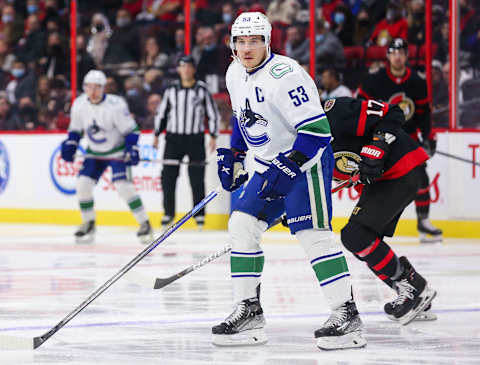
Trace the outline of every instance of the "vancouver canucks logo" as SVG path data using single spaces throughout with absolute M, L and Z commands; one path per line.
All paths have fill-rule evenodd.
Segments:
M 268 125 L 268 121 L 261 115 L 251 110 L 250 104 L 248 99 L 246 99 L 246 105 L 245 109 L 242 109 L 240 114 L 239 121 L 239 127 L 247 143 L 253 146 L 261 146 L 269 142 L 271 140 L 265 132 L 258 135 L 254 135 L 250 134 L 247 128 L 251 128 L 258 125 L 259 126 L 265 127 Z
M 95 143 L 100 144 L 106 142 L 105 134 L 104 133 L 102 128 L 98 126 L 96 120 L 94 119 L 92 125 L 88 127 L 87 132 L 87 134 L 90 140 Z

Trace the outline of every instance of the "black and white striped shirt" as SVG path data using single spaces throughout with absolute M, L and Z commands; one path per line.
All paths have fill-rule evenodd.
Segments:
M 205 129 L 205 117 L 207 117 L 208 123 L 208 129 L 211 135 L 217 137 L 220 116 L 216 105 L 205 83 L 197 80 L 192 88 L 183 88 L 179 80 L 177 80 L 165 90 L 162 101 L 158 108 L 154 123 L 156 137 L 165 130 L 169 133 L 176 134 L 187 134 L 187 135 L 204 133 Z

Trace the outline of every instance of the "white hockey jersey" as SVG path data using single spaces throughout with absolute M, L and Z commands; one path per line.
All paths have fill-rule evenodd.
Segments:
M 270 58 L 260 67 L 251 72 L 247 72 L 245 68 L 237 61 L 233 61 L 228 68 L 226 76 L 226 83 L 232 104 L 233 112 L 237 120 L 238 128 L 249 150 L 253 152 L 256 163 L 255 169 L 260 172 L 266 170 L 272 160 L 281 152 L 286 153 L 291 151 L 298 134 L 303 133 L 312 137 L 324 138 L 327 144 L 331 138 L 329 125 L 321 105 L 317 89 L 313 80 L 295 60 L 281 55 L 271 54 Z M 301 168 L 304 171 L 319 161 L 323 148 L 309 161 Z
M 71 119 L 68 131 L 74 131 L 85 137 L 88 141 L 87 148 L 87 156 L 97 156 L 122 157 L 125 146 L 125 136 L 133 132 L 138 132 L 139 129 L 129 110 L 127 103 L 122 97 L 105 93 L 104 99 L 99 104 L 92 104 L 88 99 L 86 94 L 83 94 L 74 100 L 71 111 Z

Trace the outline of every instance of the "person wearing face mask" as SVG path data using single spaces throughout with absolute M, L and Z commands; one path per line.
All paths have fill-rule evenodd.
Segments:
M 10 46 L 15 46 L 22 36 L 23 35 L 24 27 L 23 19 L 17 16 L 15 9 L 13 5 L 8 4 L 4 5 L 1 11 L 0 34 L 2 38 L 6 39 Z
M 6 88 L 10 103 L 15 104 L 19 100 L 24 97 L 29 97 L 33 100 L 35 99 L 36 81 L 35 74 L 27 69 L 25 62 L 21 60 L 16 60 L 13 64 L 11 71 L 11 75 L 15 78 L 9 82 Z
M 353 43 L 353 30 L 354 26 L 353 19 L 350 9 L 343 3 L 336 6 L 335 10 L 332 16 L 333 25 L 331 29 L 344 46 L 351 46 Z
M 296 60 L 301 63 L 308 62 L 309 52 L 309 40 L 304 36 L 304 31 L 301 27 L 296 25 L 293 25 L 286 29 L 287 38 L 285 46 L 286 56 L 290 57 Z
M 95 13 L 92 18 L 92 21 L 90 29 L 91 36 L 88 40 L 86 50 L 94 60 L 95 64 L 99 69 L 102 64 L 102 61 L 111 36 L 112 36 L 112 30 L 109 23 L 108 19 L 101 13 Z
M 47 41 L 46 33 L 42 30 L 40 21 L 38 15 L 32 14 L 27 17 L 26 21 L 25 34 L 16 47 L 16 55 L 28 63 L 33 63 L 47 57 L 47 53 L 45 45 Z
M 129 109 L 135 117 L 135 118 L 141 125 L 141 121 L 147 116 L 146 106 L 145 95 L 142 85 L 142 80 L 137 76 L 133 76 L 126 79 L 125 78 L 124 85 L 126 99 Z
M 227 47 L 223 44 L 217 44 L 217 36 L 212 27 L 205 27 L 203 33 L 200 57 L 198 62 L 196 75 L 199 80 L 206 81 L 209 86 L 209 90 L 212 92 L 217 92 L 218 88 L 218 76 L 223 75 L 227 68 L 230 60 L 228 56 L 230 53 Z
M 372 32 L 372 23 L 371 18 L 368 11 L 366 7 L 362 7 L 359 11 L 356 18 L 353 35 L 353 44 L 356 46 L 363 46 L 367 43 Z
M 138 67 L 141 54 L 140 45 L 141 47 L 140 37 L 132 22 L 130 13 L 124 9 L 120 9 L 117 11 L 116 22 L 116 27 L 106 49 L 103 61 L 105 68 L 130 70 Z
M 47 42 L 47 56 L 39 61 L 41 68 L 41 73 L 45 74 L 51 79 L 57 75 L 66 75 L 67 71 L 67 60 L 64 49 L 62 46 L 62 39 L 59 32 L 53 32 L 48 35 Z
M 316 46 L 316 52 L 317 68 L 321 69 L 330 67 L 341 68 L 345 67 L 345 57 L 343 47 L 336 35 L 332 33 L 327 22 L 323 19 L 317 22 Z M 307 61 L 301 63 L 308 63 L 308 59 Z M 306 58 L 310 55 L 307 53 Z
M 395 38 L 407 39 L 408 24 L 407 21 L 402 14 L 403 9 L 398 2 L 391 0 L 387 7 L 385 18 L 377 24 L 369 40 L 372 43 L 382 47 L 387 46 Z
M 407 19 L 408 23 L 408 43 L 420 45 L 425 43 L 425 19 L 424 4 L 423 0 L 414 0 L 409 3 L 408 10 L 408 15 Z

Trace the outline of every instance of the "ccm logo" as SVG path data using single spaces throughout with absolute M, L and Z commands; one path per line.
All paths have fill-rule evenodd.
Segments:
M 364 146 L 362 149 L 360 154 L 363 156 L 365 156 L 372 159 L 381 159 L 384 155 L 384 151 L 374 146 Z
M 296 173 L 276 159 L 275 158 L 272 162 L 272 164 L 276 166 L 277 168 L 283 172 L 288 176 L 292 178 L 292 179 L 296 177 Z

